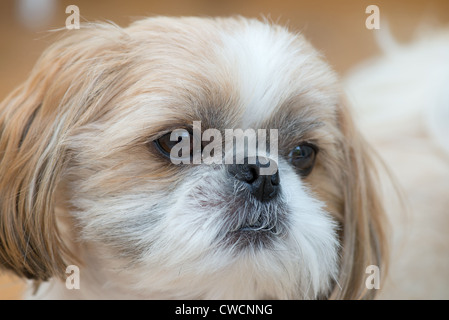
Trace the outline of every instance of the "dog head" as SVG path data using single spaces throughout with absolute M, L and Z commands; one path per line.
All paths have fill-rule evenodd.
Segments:
M 217 19 L 157 17 L 139 21 L 124 29 L 100 23 L 74 31 L 45 51 L 27 80 L 0 104 L 0 265 L 21 276 L 40 281 L 52 278 L 64 278 L 66 265 L 78 264 L 95 278 L 99 287 L 106 282 L 112 287 L 144 297 L 242 298 L 358 298 L 374 296 L 365 286 L 365 268 L 369 265 L 382 265 L 384 254 L 383 209 L 376 189 L 373 153 L 356 129 L 339 87 L 339 80 L 317 51 L 299 34 L 294 34 L 279 26 L 238 17 Z M 277 148 L 276 171 L 261 175 L 261 162 L 226 163 L 219 148 L 229 142 L 225 132 L 232 129 L 267 133 L 258 143 Z M 174 163 L 172 150 L 182 139 L 200 149 L 199 162 Z M 214 156 L 217 161 L 207 163 L 205 154 Z M 172 139 L 176 129 L 181 133 Z

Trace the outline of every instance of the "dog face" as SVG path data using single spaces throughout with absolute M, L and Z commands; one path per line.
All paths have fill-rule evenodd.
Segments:
M 149 298 L 356 298 L 373 296 L 364 288 L 364 271 L 369 264 L 380 265 L 383 252 L 382 209 L 375 188 L 372 154 L 355 128 L 341 95 L 337 78 L 320 56 L 302 36 L 293 34 L 281 27 L 242 18 L 209 19 L 160 17 L 139 21 L 125 29 L 107 25 L 94 25 L 78 31 L 51 46 L 43 55 L 27 81 L 2 103 L 0 111 L 0 264 L 21 276 L 39 280 L 64 278 L 65 265 L 78 264 L 88 280 L 86 292 L 100 292 L 105 283 L 117 293 Z M 168 138 L 177 128 L 204 150 L 210 137 L 200 139 L 191 132 L 196 121 L 201 134 L 212 128 L 224 136 L 228 129 L 277 130 L 275 172 L 262 176 L 260 163 L 220 163 L 174 164 L 169 155 L 177 142 Z

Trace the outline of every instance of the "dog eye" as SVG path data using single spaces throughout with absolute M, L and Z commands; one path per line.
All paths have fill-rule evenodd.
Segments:
M 309 175 L 312 170 L 314 166 L 317 152 L 317 148 L 309 144 L 303 144 L 299 145 L 292 149 L 289 155 L 289 162 L 298 169 L 301 175 L 305 176 Z
M 164 156 L 169 157 L 172 149 L 179 142 L 184 138 L 182 137 L 188 137 L 190 140 L 190 150 L 191 152 L 193 147 L 192 144 L 192 140 L 193 142 L 192 135 L 187 131 L 185 131 L 178 135 L 178 139 L 174 141 L 171 141 L 171 132 L 164 135 L 158 139 L 154 141 L 154 143 L 156 147 Z

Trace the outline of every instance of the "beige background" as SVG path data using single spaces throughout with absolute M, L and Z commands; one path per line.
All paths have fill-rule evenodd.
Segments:
M 382 20 L 386 18 L 394 36 L 400 41 L 405 42 L 411 39 L 418 26 L 423 23 L 434 25 L 447 25 L 449 21 L 449 0 L 432 0 L 428 1 L 416 0 L 385 1 L 349 0 L 319 0 L 311 1 L 289 0 L 234 0 L 220 1 L 190 0 L 140 1 L 136 0 L 66 1 L 56 1 L 55 13 L 42 24 L 34 28 L 27 27 L 19 18 L 18 9 L 19 0 L 1 0 L 0 8 L 0 101 L 13 89 L 24 80 L 44 48 L 52 42 L 52 38 L 45 30 L 64 27 L 66 18 L 65 7 L 74 3 L 79 7 L 83 21 L 110 20 L 120 25 L 125 26 L 139 17 L 157 15 L 191 15 L 210 16 L 238 14 L 251 17 L 266 17 L 283 24 L 288 24 L 291 29 L 302 31 L 316 47 L 324 53 L 333 67 L 343 75 L 350 67 L 367 58 L 380 53 L 374 41 L 374 31 L 365 29 L 365 20 L 368 16 L 364 9 L 371 4 L 379 5 Z M 0 299 L 18 299 L 23 285 L 23 281 L 4 274 L 0 274 Z M 382 23 L 381 29 L 387 25 Z

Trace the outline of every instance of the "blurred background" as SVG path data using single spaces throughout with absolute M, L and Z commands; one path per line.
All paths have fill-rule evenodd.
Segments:
M 317 0 L 313 1 L 291 0 L 234 0 L 218 1 L 196 0 L 166 0 L 162 1 L 116 0 L 83 1 L 71 0 L 1 0 L 0 5 L 0 102 L 14 88 L 25 80 L 32 67 L 43 50 L 53 41 L 54 37 L 45 31 L 64 27 L 66 19 L 69 15 L 64 12 L 68 5 L 78 5 L 82 21 L 111 20 L 121 26 L 126 26 L 131 22 L 145 16 L 165 15 L 176 16 L 227 16 L 236 14 L 256 18 L 267 17 L 271 20 L 288 26 L 293 30 L 298 30 L 305 34 L 315 47 L 325 54 L 329 62 L 338 73 L 344 75 L 354 66 L 366 59 L 381 54 L 374 37 L 377 30 L 368 30 L 365 26 L 365 21 L 369 14 L 365 13 L 366 6 L 374 4 L 380 8 L 381 28 L 387 25 L 382 22 L 387 21 L 392 34 L 400 43 L 406 43 L 412 39 L 419 26 L 443 26 L 449 24 L 449 0 L 398 0 L 394 1 L 382 0 Z M 0 299 L 19 299 L 24 282 L 13 277 L 0 273 Z

